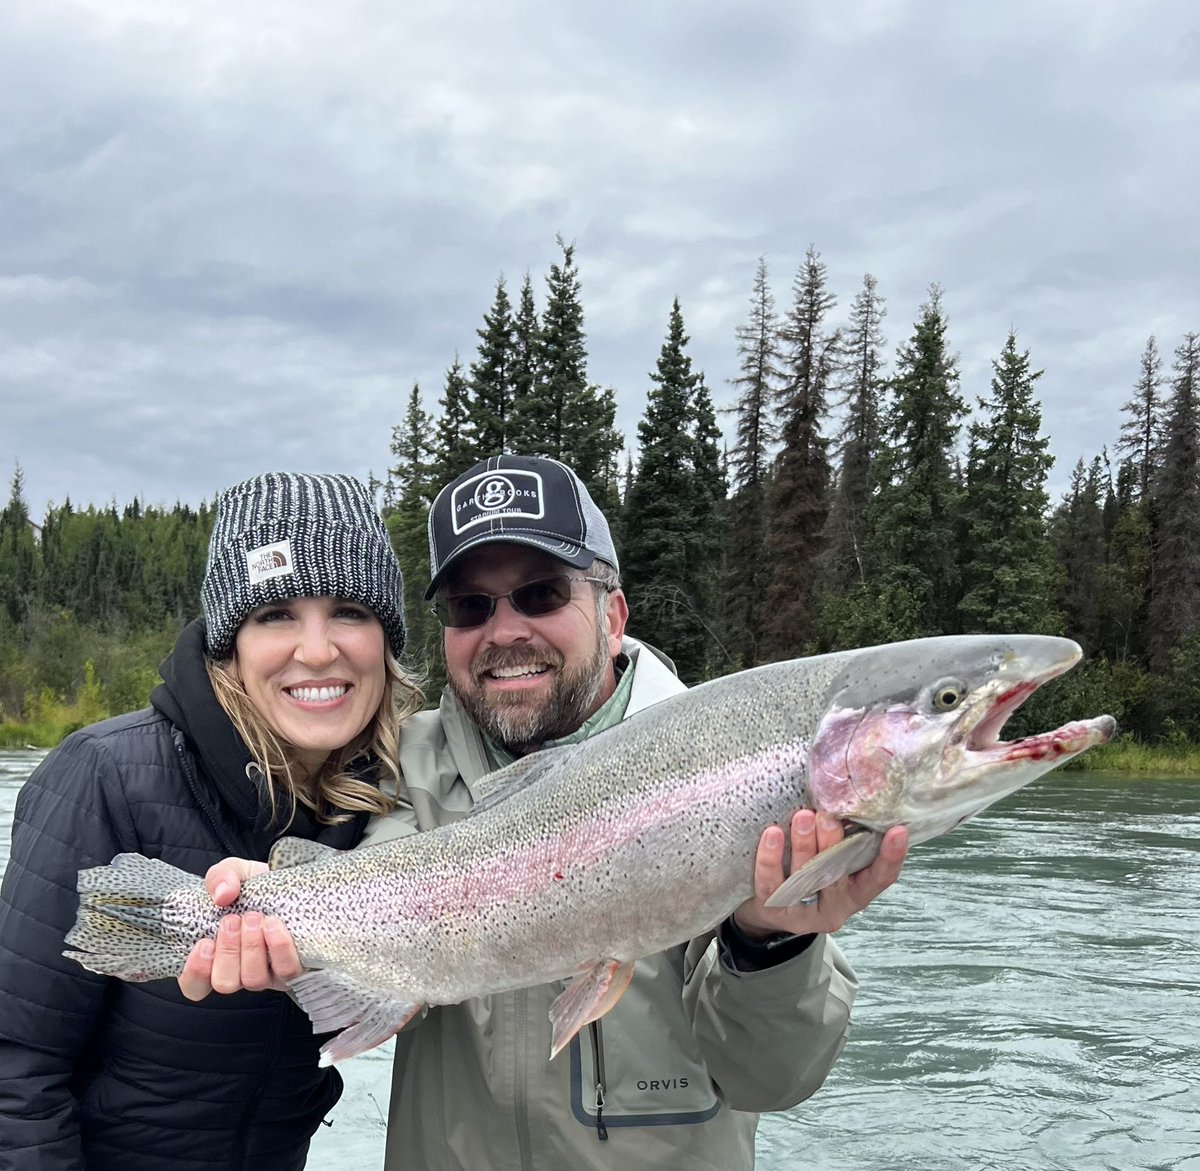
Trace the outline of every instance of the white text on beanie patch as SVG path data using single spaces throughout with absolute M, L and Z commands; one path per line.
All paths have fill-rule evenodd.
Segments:
M 246 552 L 249 584 L 253 586 L 270 579 L 292 573 L 294 569 L 290 538 Z

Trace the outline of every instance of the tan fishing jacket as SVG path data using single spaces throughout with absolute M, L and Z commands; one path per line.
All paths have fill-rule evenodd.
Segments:
M 397 1037 L 385 1167 L 389 1171 L 741 1171 L 752 1167 L 758 1112 L 788 1108 L 817 1091 L 844 1045 L 857 980 L 834 940 L 820 936 L 801 955 L 761 972 L 739 973 L 729 970 L 712 933 L 638 962 L 632 984 L 615 1007 L 550 1063 L 549 1006 L 564 986 L 559 983 L 437 1007 Z M 374 821 L 364 846 L 453 821 L 471 812 L 474 784 L 493 767 L 483 739 L 448 690 L 437 712 L 420 713 L 402 731 L 401 762 L 406 787 L 396 814 Z M 684 688 L 666 666 L 631 639 L 625 642 L 634 675 L 626 716 Z

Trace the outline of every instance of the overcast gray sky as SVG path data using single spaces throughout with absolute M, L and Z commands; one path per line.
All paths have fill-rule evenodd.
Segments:
M 1011 326 L 1044 374 L 1039 386 L 1061 494 L 1073 463 L 1113 444 L 1149 333 L 1168 359 L 1186 331 L 1200 329 L 1200 12 L 1190 0 L 852 0 L 715 3 L 708 0 L 407 4 L 386 0 L 6 0 L 0 20 L 0 463 L 5 483 L 19 460 L 35 519 L 48 503 L 198 502 L 230 483 L 268 468 L 384 474 L 390 435 L 417 380 L 432 411 L 456 350 L 468 362 L 500 273 L 515 292 L 528 269 L 541 295 L 557 232 L 577 244 L 593 381 L 617 389 L 620 425 L 632 445 L 673 296 L 681 298 L 693 359 L 724 406 L 758 256 L 765 255 L 780 306 L 810 242 L 827 262 L 840 320 L 869 270 L 887 301 L 888 356 L 907 337 L 931 282 L 940 282 L 968 398 L 986 393 L 990 365 Z

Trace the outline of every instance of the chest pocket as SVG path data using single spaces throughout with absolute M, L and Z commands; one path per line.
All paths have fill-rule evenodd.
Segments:
M 638 961 L 632 984 L 620 1001 L 594 1028 L 584 1028 L 570 1045 L 572 1111 L 578 1121 L 589 1128 L 694 1124 L 708 1121 L 722 1109 L 682 1004 L 682 981 L 670 952 Z

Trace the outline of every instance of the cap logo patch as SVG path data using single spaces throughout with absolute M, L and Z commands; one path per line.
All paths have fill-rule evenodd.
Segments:
M 474 495 L 475 502 L 480 509 L 491 511 L 508 505 L 513 499 L 515 491 L 511 481 L 504 477 L 494 477 L 486 479 L 479 484 Z
M 473 478 L 457 486 L 453 491 L 450 510 L 453 533 L 458 536 L 475 526 L 498 520 L 516 520 L 539 521 L 545 517 L 542 476 L 538 473 L 519 470 L 511 470 L 503 473 L 489 472 Z
M 249 584 L 253 586 L 270 579 L 292 573 L 294 569 L 290 538 L 246 552 L 246 556 Z

